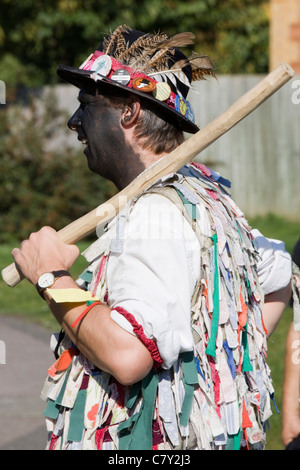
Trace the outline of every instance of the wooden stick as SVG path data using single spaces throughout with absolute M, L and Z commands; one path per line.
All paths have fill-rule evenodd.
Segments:
M 106 202 L 80 218 L 61 229 L 58 233 L 64 242 L 70 244 L 75 243 L 91 233 L 100 225 L 104 224 L 118 213 L 132 197 L 139 195 L 157 181 L 161 177 L 177 171 L 226 132 L 232 128 L 260 105 L 294 76 L 294 71 L 287 63 L 282 63 L 223 113 L 170 153 L 148 168 L 137 177 L 125 188 Z M 22 278 L 17 270 L 16 265 L 13 263 L 2 270 L 2 277 L 6 284 L 13 287 L 19 283 Z

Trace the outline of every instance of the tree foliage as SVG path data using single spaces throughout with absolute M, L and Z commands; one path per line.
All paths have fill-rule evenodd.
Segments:
M 45 102 L 45 110 L 42 115 L 36 99 L 31 99 L 30 104 L 25 110 L 20 106 L 12 106 L 9 113 L 5 107 L 0 107 L 0 136 L 1 140 L 0 153 L 0 241 L 4 242 L 13 237 L 19 240 L 26 239 L 32 231 L 38 230 L 45 225 L 49 225 L 58 230 L 90 211 L 113 195 L 116 191 L 113 184 L 93 173 L 88 169 L 83 152 L 78 153 L 67 147 L 61 151 L 47 150 L 47 143 L 56 131 L 54 124 L 60 114 L 53 100 L 53 96 L 49 95 Z
M 132 0 L 55 0 L 49 2 L 38 0 L 1 0 L 0 41 L 0 78 L 10 85 L 22 84 L 32 86 L 56 82 L 56 69 L 59 63 L 67 65 L 80 65 L 83 61 L 99 44 L 104 34 L 121 24 L 126 24 L 130 27 L 144 31 L 163 31 L 170 35 L 184 31 L 193 31 L 197 38 L 194 51 L 208 53 L 215 63 L 218 73 L 229 73 L 266 72 L 268 65 L 268 20 L 266 0 L 141 0 L 137 2 Z

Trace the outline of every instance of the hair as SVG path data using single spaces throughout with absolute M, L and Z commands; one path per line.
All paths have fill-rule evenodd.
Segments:
M 184 133 L 180 128 L 176 126 L 176 122 L 170 122 L 168 118 L 163 116 L 162 113 L 151 104 L 141 99 L 141 108 L 142 112 L 140 114 L 134 130 L 134 136 L 140 140 L 140 144 L 142 148 L 150 150 L 157 155 L 164 153 L 169 153 L 184 141 Z M 104 94 L 109 100 L 112 106 L 124 109 L 128 106 L 132 99 L 132 95 L 122 91 L 123 90 L 114 90 L 113 94 L 105 92 Z
M 169 153 L 184 141 L 184 133 L 172 123 L 169 122 L 147 103 L 148 104 L 142 104 L 142 110 L 134 131 L 134 135 L 139 139 L 140 139 L 142 148 L 147 149 L 151 149 L 154 153 L 158 155 L 164 152 Z

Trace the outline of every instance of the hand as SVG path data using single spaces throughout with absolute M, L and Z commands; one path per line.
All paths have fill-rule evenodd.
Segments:
M 21 248 L 14 248 L 12 251 L 12 255 L 19 269 L 22 273 L 31 283 L 36 284 L 41 274 L 55 270 L 69 270 L 79 255 L 79 249 L 74 245 L 69 245 L 63 242 L 55 230 L 50 227 L 44 227 L 37 232 L 32 233 L 29 238 L 21 243 Z

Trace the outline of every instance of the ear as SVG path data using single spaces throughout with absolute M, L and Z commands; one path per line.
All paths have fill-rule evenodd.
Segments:
M 141 106 L 140 101 L 138 97 L 134 97 L 126 104 L 122 113 L 121 122 L 122 126 L 127 129 L 133 126 L 136 122 L 140 114 L 141 110 Z

